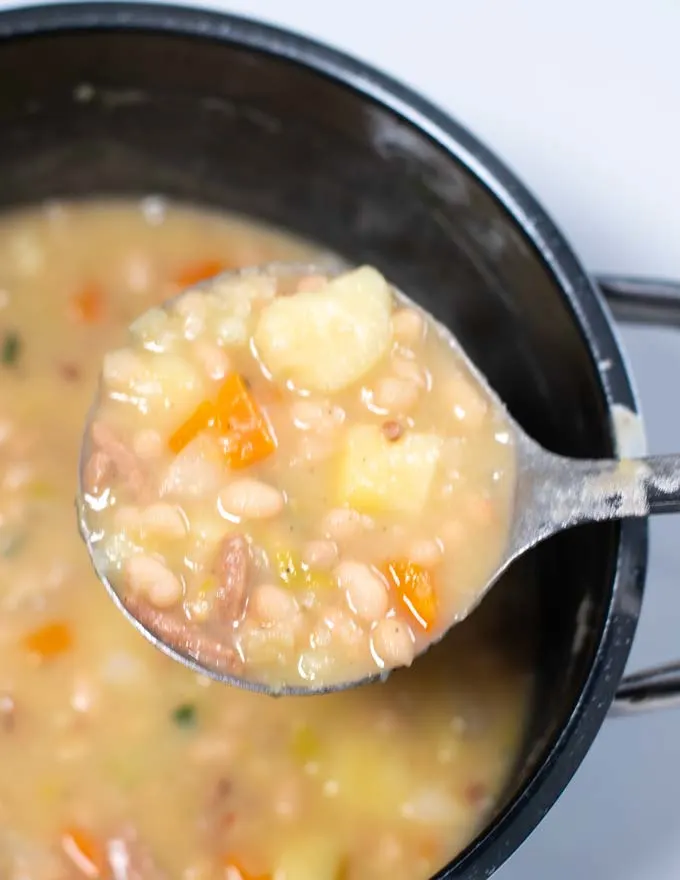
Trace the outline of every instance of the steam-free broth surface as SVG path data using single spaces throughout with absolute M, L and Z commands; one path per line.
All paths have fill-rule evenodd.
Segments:
M 123 343 L 126 325 L 151 305 L 219 270 L 274 260 L 308 260 L 314 253 L 308 246 L 241 221 L 149 202 L 58 205 L 5 216 L 0 225 L 0 744 L 0 877 L 4 880 L 253 880 L 416 880 L 430 876 L 469 841 L 489 813 L 519 750 L 530 691 L 529 655 L 521 650 L 501 593 L 409 670 L 396 672 L 389 682 L 334 696 L 277 700 L 233 690 L 196 676 L 151 647 L 114 608 L 93 573 L 75 524 L 74 500 L 81 434 L 104 352 Z
M 83 464 L 82 523 L 98 571 L 112 584 L 131 613 L 162 641 L 211 670 L 279 689 L 349 683 L 408 665 L 473 605 L 500 560 L 508 536 L 515 480 L 514 432 L 503 406 L 468 365 L 451 334 L 397 292 L 374 267 L 364 266 L 330 275 L 311 268 L 266 268 L 215 278 L 140 316 L 131 326 L 127 345 L 109 352 L 104 359 L 101 390 L 86 431 Z

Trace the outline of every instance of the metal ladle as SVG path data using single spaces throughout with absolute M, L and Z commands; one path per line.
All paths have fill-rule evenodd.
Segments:
M 622 460 L 574 459 L 557 455 L 540 446 L 506 413 L 508 428 L 513 433 L 516 456 L 516 477 L 513 515 L 505 551 L 494 572 L 480 588 L 471 602 L 451 623 L 450 629 L 470 614 L 500 577 L 516 559 L 544 540 L 563 530 L 582 524 L 680 511 L 680 454 L 674 454 Z M 164 642 L 132 614 L 98 565 L 93 543 L 84 522 L 82 488 L 80 485 L 77 506 L 79 527 L 98 577 L 121 612 L 157 648 L 194 671 L 228 684 L 249 690 L 274 695 L 310 695 L 342 690 L 380 678 L 380 673 L 357 680 L 315 687 L 298 685 L 275 687 L 202 665 L 197 659 Z M 257 273 L 284 278 L 317 274 L 334 275 L 346 268 L 338 262 L 314 265 L 274 264 L 226 273 L 224 277 Z M 497 396 L 461 348 L 458 352 L 487 395 L 498 401 Z M 80 469 L 81 477 L 85 459 L 85 444 L 81 450 Z M 195 287 L 211 287 L 215 278 Z M 406 302 L 411 301 L 397 290 L 398 296 Z

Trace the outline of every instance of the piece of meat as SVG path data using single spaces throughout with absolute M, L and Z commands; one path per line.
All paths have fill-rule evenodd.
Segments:
M 247 587 L 249 563 L 249 548 L 246 539 L 241 535 L 232 535 L 224 538 L 220 543 L 214 560 L 213 571 L 218 581 L 214 606 L 217 618 L 222 623 L 232 623 L 241 617 L 245 604 Z
M 124 481 L 135 496 L 140 496 L 145 488 L 146 481 L 138 457 L 116 435 L 115 431 L 107 424 L 99 419 L 92 423 L 90 431 L 91 438 L 96 450 L 108 456 L 116 472 Z
M 134 828 L 126 827 L 119 833 L 107 840 L 106 853 L 111 872 L 111 880 L 169 880 L 167 873 L 159 868 L 148 849 L 140 840 L 138 835 Z
M 241 667 L 241 660 L 233 646 L 219 639 L 202 629 L 200 625 L 179 619 L 167 611 L 157 609 L 146 600 L 137 596 L 125 596 L 123 600 L 126 607 L 141 624 L 163 642 L 184 655 L 193 658 L 206 667 L 232 673 L 238 672 Z
M 77 382 L 82 376 L 82 370 L 76 363 L 69 361 L 63 361 L 58 366 L 59 375 L 66 381 L 71 382 Z

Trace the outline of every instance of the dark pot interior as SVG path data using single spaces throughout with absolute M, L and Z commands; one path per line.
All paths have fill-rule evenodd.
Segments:
M 354 261 L 371 261 L 455 331 L 522 424 L 543 444 L 570 455 L 608 455 L 613 451 L 607 399 L 595 362 L 565 292 L 513 217 L 470 170 L 415 125 L 353 89 L 292 60 L 235 45 L 239 31 L 210 16 L 184 15 L 148 8 L 136 19 L 167 30 L 135 30 L 133 16 L 93 5 L 79 18 L 93 27 L 12 37 L 13 15 L 0 16 L 0 129 L 1 207 L 45 198 L 157 192 L 250 214 L 309 236 Z M 542 764 L 571 714 L 593 668 L 611 604 L 619 538 L 618 526 L 604 525 L 574 531 L 549 542 L 533 555 L 540 591 L 541 637 L 538 692 L 523 759 L 507 795 L 509 802 Z M 589 634 L 580 652 L 572 654 L 578 612 L 586 598 L 591 602 Z M 482 876 L 480 850 L 449 875 Z M 21 20 L 54 24 L 68 20 L 54 7 Z M 564 784 L 586 747 L 577 748 L 548 799 Z M 538 816 L 524 820 L 505 850 L 516 847 Z M 484 860 L 488 869 L 507 855 L 498 848 Z M 188 28 L 190 20 L 202 36 L 173 33 L 172 28 Z M 99 31 L 95 26 L 98 17 L 120 26 Z M 304 42 L 292 47 L 304 56 Z

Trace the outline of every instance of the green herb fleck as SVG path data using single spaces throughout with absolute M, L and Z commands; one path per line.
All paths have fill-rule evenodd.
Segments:
M 17 556 L 23 548 L 27 536 L 25 532 L 14 530 L 7 528 L 0 528 L 0 557 L 9 559 Z
M 192 704 L 186 702 L 185 704 L 181 704 L 175 708 L 172 714 L 173 721 L 181 728 L 191 728 L 195 726 L 197 721 L 196 707 Z
M 17 333 L 10 331 L 4 335 L 0 349 L 0 363 L 7 366 L 15 365 L 18 360 L 21 347 L 20 337 Z

